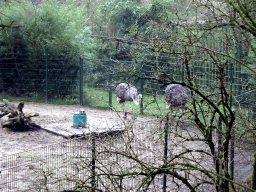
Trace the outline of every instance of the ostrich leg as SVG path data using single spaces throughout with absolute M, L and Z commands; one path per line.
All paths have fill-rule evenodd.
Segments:
M 127 117 L 127 111 L 125 109 L 125 104 L 123 102 L 122 106 L 124 114 L 124 117 L 122 118 L 126 119 Z
M 127 119 L 127 112 L 125 110 L 124 115 L 124 119 Z

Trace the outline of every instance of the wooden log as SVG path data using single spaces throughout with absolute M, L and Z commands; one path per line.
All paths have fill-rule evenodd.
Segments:
M 9 119 L 10 118 L 15 117 L 19 114 L 16 112 L 16 111 L 8 114 Z
M 2 105 L 0 106 L 1 116 L 1 124 L 3 128 L 5 127 L 17 129 L 33 128 L 37 127 L 38 129 L 40 126 L 33 122 L 31 119 L 33 117 L 39 116 L 39 114 L 37 113 L 32 113 L 24 114 L 23 111 L 24 106 L 24 102 L 20 102 L 17 107 L 16 107 L 7 100 L 5 99 L 3 99 L 4 105 Z
M 11 121 L 4 121 L 6 122 L 1 122 L 1 124 L 3 128 L 6 127 L 14 127 L 15 122 Z
M 6 115 L 2 117 L 1 120 L 1 124 L 9 120 L 9 117 Z
M 24 102 L 20 102 L 17 107 L 18 109 L 18 111 L 22 112 L 22 111 L 24 107 Z
M 40 126 L 36 124 L 36 123 L 31 120 L 30 119 L 27 123 L 27 126 L 31 129 L 36 128 L 40 128 Z
M 29 118 L 39 116 L 39 114 L 37 113 L 28 113 L 30 114 L 26 114 L 25 117 L 25 118 Z
M 4 102 L 6 107 L 5 110 L 6 111 L 14 112 L 17 111 L 17 108 L 7 100 L 5 99 L 3 99 L 3 103 Z

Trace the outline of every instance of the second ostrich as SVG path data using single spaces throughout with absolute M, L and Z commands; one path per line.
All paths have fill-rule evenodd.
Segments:
M 180 107 L 183 108 L 187 101 L 188 97 L 188 96 L 184 87 L 178 84 L 170 84 L 166 87 L 165 92 L 165 99 L 167 104 L 167 108 L 169 109 L 176 108 Z
M 134 86 L 129 85 L 126 83 L 119 83 L 121 84 L 117 85 L 116 90 L 117 101 L 121 104 L 122 104 L 122 106 L 124 114 L 124 119 L 128 118 L 127 117 L 127 113 L 124 108 L 124 103 L 127 101 L 133 102 L 137 105 L 139 105 L 141 102 L 142 96 L 140 93 L 138 96 L 137 92 L 137 88 Z

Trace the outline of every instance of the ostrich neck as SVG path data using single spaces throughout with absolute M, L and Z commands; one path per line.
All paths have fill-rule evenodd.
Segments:
M 140 104 L 141 99 L 139 98 L 140 99 L 136 98 L 134 101 L 135 104 L 138 105 Z

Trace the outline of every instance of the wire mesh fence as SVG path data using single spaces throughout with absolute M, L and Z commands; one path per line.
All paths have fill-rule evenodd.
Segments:
M 210 97 L 215 94 L 218 87 L 219 70 L 223 68 L 223 76 L 230 95 L 230 107 L 239 107 L 254 120 L 256 115 L 256 92 L 255 88 L 256 80 L 255 74 L 235 60 L 242 59 L 242 55 L 246 51 L 231 43 L 229 38 L 219 39 L 210 35 L 205 38 L 205 46 L 213 51 L 231 52 L 234 57 L 224 61 L 219 58 L 215 61 L 210 59 L 207 51 L 196 46 L 187 50 L 187 46 L 176 46 L 171 54 L 147 55 L 139 55 L 136 61 L 127 55 L 117 55 L 111 59 L 96 59 L 55 57 L 46 51 L 39 55 L 31 55 L 32 53 L 23 49 L 22 53 L 2 54 L 0 58 L 0 93 L 31 99 L 40 99 L 46 102 L 50 102 L 56 99 L 65 100 L 72 100 L 77 104 L 89 104 L 94 107 L 115 109 L 115 88 L 119 83 L 126 82 L 136 86 L 139 92 L 143 94 L 145 104 L 140 106 L 140 113 L 152 111 L 156 116 L 157 110 L 166 110 L 162 107 L 165 103 L 163 97 L 165 84 L 169 82 L 175 82 L 187 84 L 191 83 L 193 87 Z M 165 160 L 164 155 L 164 126 L 153 123 L 136 125 L 131 132 L 130 128 L 125 134 L 102 138 L 97 138 L 92 135 L 84 140 L 73 140 L 14 155 L 2 157 L 0 161 L 1 165 L 1 179 L 0 188 L 4 191 L 57 191 L 74 189 L 112 191 L 138 191 L 145 189 L 152 191 L 163 191 L 163 174 L 155 175 L 152 181 L 148 182 L 152 172 L 146 172 L 150 170 L 156 171 Z M 186 164 L 188 159 L 199 159 L 196 165 L 206 167 L 210 170 L 214 168 L 214 163 L 208 156 L 191 152 L 183 158 L 176 157 L 177 154 L 191 148 L 199 150 L 206 148 L 204 143 L 199 141 L 192 144 L 182 139 L 185 135 L 190 137 L 192 133 L 200 138 L 200 133 L 186 128 L 191 125 L 186 125 L 184 129 L 177 132 L 169 130 L 168 135 L 168 160 L 174 165 L 173 169 L 185 177 L 196 183 L 204 179 L 208 181 L 209 177 L 196 170 L 188 170 L 182 169 L 180 162 Z M 235 146 L 235 170 L 234 177 L 238 178 L 239 169 L 245 166 L 249 169 L 247 165 L 252 161 L 251 153 L 241 150 L 241 146 Z M 189 190 L 179 179 L 167 175 L 165 182 L 167 191 Z M 158 95 L 163 105 L 151 109 L 147 97 Z M 250 56 L 250 62 L 255 63 L 255 58 Z M 206 184 L 201 187 L 209 189 L 210 185 Z M 244 156 L 251 157 L 243 161 Z M 218 96 L 212 100 L 217 101 Z M 215 135 L 215 143 L 218 142 Z M 175 126 L 171 125 L 174 131 Z
M 194 142 L 184 140 L 185 137 L 191 137 L 191 134 L 201 136 L 200 132 L 184 124 L 182 129 L 173 123 L 169 124 L 168 133 L 168 142 L 167 159 L 164 157 L 165 143 L 164 135 L 165 123 L 161 124 L 154 122 L 142 122 L 144 123 L 128 124 L 124 133 L 122 132 L 100 135 L 93 133 L 82 139 L 74 139 L 28 151 L 0 158 L 0 187 L 1 191 L 62 191 L 66 190 L 91 191 L 163 191 L 164 181 L 164 174 L 158 171 L 163 170 L 164 161 L 168 161 L 169 164 L 173 164 L 173 171 L 178 173 L 189 179 L 192 184 L 200 183 L 203 180 L 213 181 L 209 177 L 196 169 L 183 169 L 182 165 L 187 163 L 193 159 L 197 159 L 195 166 L 206 167 L 209 172 L 215 168 L 214 163 L 211 157 L 205 153 L 198 153 L 197 151 L 203 150 L 207 152 L 205 143 L 201 141 Z M 253 158 L 250 150 L 245 149 L 241 150 L 239 145 L 235 145 L 235 158 L 236 156 L 234 175 L 237 180 L 247 174 L 246 169 L 250 169 L 250 164 Z M 170 191 L 189 191 L 187 186 L 173 174 L 173 176 L 167 174 L 165 190 Z M 206 183 L 197 188 L 199 190 L 210 189 L 214 190 L 214 186 Z M 218 135 L 213 131 L 214 142 L 218 143 Z M 181 156 L 180 157 L 180 153 L 185 153 Z M 244 155 L 247 159 L 243 159 Z M 178 130 L 174 131 L 176 127 Z
M 2 191 L 58 191 L 75 189 L 89 191 L 97 190 L 108 191 L 141 191 L 144 186 L 138 185 L 146 178 L 138 173 L 144 168 L 140 166 L 140 161 L 148 165 L 153 165 L 157 167 L 163 161 L 163 157 L 159 155 L 163 150 L 163 138 L 159 137 L 159 130 L 162 130 L 161 126 L 154 123 L 142 123 L 134 126 L 134 131 L 130 130 L 123 134 L 116 134 L 108 137 L 100 138 L 93 134 L 85 140 L 71 140 L 53 145 L 47 146 L 39 149 L 1 158 L 1 184 L 0 186 Z M 153 182 L 149 187 L 149 191 L 161 191 L 162 187 L 162 175 L 155 177 Z M 170 142 L 175 138 L 171 135 L 169 147 L 170 158 L 176 154 L 180 149 L 176 148 L 175 143 L 181 141 Z M 171 182 L 172 178 L 168 178 L 168 189 L 173 190 L 177 187 Z M 176 152 L 170 152 L 175 149 Z M 131 143 L 126 145 L 123 143 Z M 185 150 L 185 147 L 180 150 Z M 134 154 L 131 154 L 132 150 Z
M 0 180 L 0 187 L 1 191 L 61 191 L 65 189 L 69 189 L 74 188 L 75 184 L 72 180 L 68 181 L 65 181 L 66 175 L 77 177 L 79 176 L 82 180 L 82 177 L 76 174 L 76 168 L 72 160 L 77 156 L 81 156 L 86 159 L 86 158 L 90 158 L 90 146 L 88 144 L 78 140 L 70 140 L 63 142 L 59 143 L 20 153 L 2 157 L 0 161 L 1 167 Z M 86 174 L 83 175 L 85 178 Z
M 139 92 L 151 96 L 157 94 L 163 95 L 164 91 L 164 84 L 171 81 L 183 83 L 188 83 L 188 80 L 193 82 L 194 87 L 209 93 L 214 92 L 218 84 L 218 64 L 210 61 L 202 51 L 200 56 L 197 55 L 197 50 L 192 50 L 193 55 L 191 60 L 186 63 L 183 57 L 176 54 L 160 54 L 158 57 L 160 68 L 158 72 L 155 67 L 157 64 L 152 55 L 146 55 L 140 56 L 141 62 L 139 63 L 132 60 L 98 59 L 85 59 L 79 57 L 70 59 L 64 58 L 56 58 L 45 51 L 42 55 L 38 55 L 34 59 L 26 50 L 22 49 L 27 54 L 16 54 L 2 55 L 0 58 L 0 90 L 2 95 L 6 94 L 18 97 L 25 97 L 31 100 L 39 100 L 47 102 L 58 100 L 71 101 L 77 104 L 88 104 L 96 107 L 111 108 L 114 100 L 115 87 L 120 83 L 126 82 L 137 87 Z M 240 63 L 233 59 L 228 59 L 224 70 L 227 86 L 228 84 L 232 98 L 232 103 L 238 106 L 246 108 L 255 118 L 255 74 L 246 68 L 242 67 Z M 92 105 L 98 100 L 100 100 L 100 104 Z M 256 58 L 250 57 L 251 64 Z M 158 77 L 157 72 L 163 73 Z M 140 110 L 143 111 L 142 105 Z
M 33 55 L 33 50 L 23 48 L 18 50 L 21 52 L 9 51 L 5 52 L 1 52 L 0 63 L 0 89 L 1 93 L 6 93 L 12 95 L 12 96 L 25 97 L 44 100 L 46 103 L 49 100 L 58 98 L 63 99 L 67 97 L 73 99 L 79 97 L 75 93 L 79 82 L 77 81 L 79 68 L 79 58 L 74 59 L 55 57 L 46 51 L 37 55 Z

